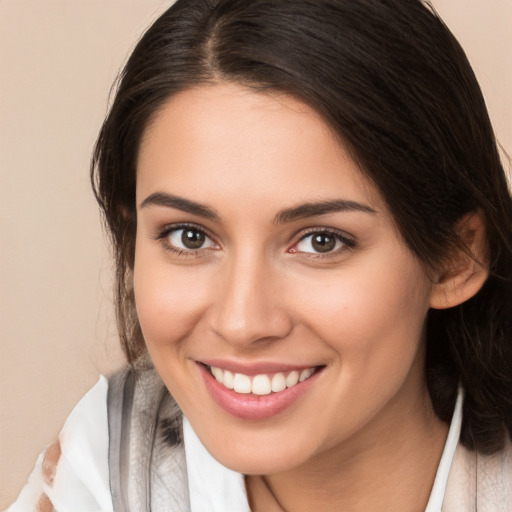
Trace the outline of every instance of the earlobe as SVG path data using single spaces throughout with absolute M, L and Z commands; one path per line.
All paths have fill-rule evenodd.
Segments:
M 458 224 L 457 231 L 460 238 L 464 243 L 464 247 L 457 247 L 438 273 L 431 295 L 430 306 L 435 309 L 446 309 L 459 305 L 474 296 L 484 284 L 489 274 L 488 265 L 488 247 L 485 226 L 480 212 L 475 212 L 465 216 Z

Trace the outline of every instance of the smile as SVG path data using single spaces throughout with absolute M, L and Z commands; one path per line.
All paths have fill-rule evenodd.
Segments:
M 325 369 L 325 365 L 310 367 L 294 368 L 276 364 L 268 364 L 253 366 L 225 363 L 230 368 L 221 368 L 219 363 L 198 363 L 197 367 L 211 397 L 223 410 L 231 415 L 244 420 L 265 420 L 284 412 L 288 409 L 312 388 Z
M 300 371 L 295 370 L 287 372 L 279 372 L 272 375 L 268 374 L 259 374 L 252 377 L 241 373 L 233 373 L 227 370 L 211 366 L 210 370 L 215 379 L 225 387 L 238 393 L 243 394 L 253 394 L 262 396 L 280 392 L 288 388 L 293 387 L 311 377 L 315 371 L 315 367 L 304 369 Z

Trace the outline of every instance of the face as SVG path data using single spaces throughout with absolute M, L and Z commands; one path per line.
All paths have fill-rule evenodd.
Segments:
M 137 229 L 134 280 L 137 311 L 147 346 L 159 374 L 208 450 L 224 465 L 244 473 L 267 474 L 287 470 L 372 441 L 378 433 L 391 432 L 424 393 L 424 325 L 432 288 L 423 267 L 401 241 L 385 203 L 323 121 L 307 106 L 286 96 L 257 93 L 237 85 L 213 85 L 190 89 L 171 98 L 153 119 L 142 140 L 137 167 Z

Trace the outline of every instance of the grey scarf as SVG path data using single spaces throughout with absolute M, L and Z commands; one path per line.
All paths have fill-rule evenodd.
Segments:
M 110 488 L 115 512 L 185 512 L 190 510 L 185 454 L 183 442 L 181 411 L 165 387 L 154 369 L 149 368 L 141 371 L 125 370 L 117 373 L 109 379 L 108 398 Z

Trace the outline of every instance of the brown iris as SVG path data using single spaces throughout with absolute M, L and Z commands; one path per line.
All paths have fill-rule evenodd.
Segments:
M 185 247 L 189 249 L 198 249 L 202 247 L 205 241 L 206 235 L 202 232 L 197 230 L 191 229 L 184 229 L 182 235 L 182 242 Z
M 328 233 L 321 233 L 313 235 L 311 242 L 313 248 L 318 252 L 323 253 L 331 251 L 335 248 L 336 242 L 336 238 L 332 235 Z

